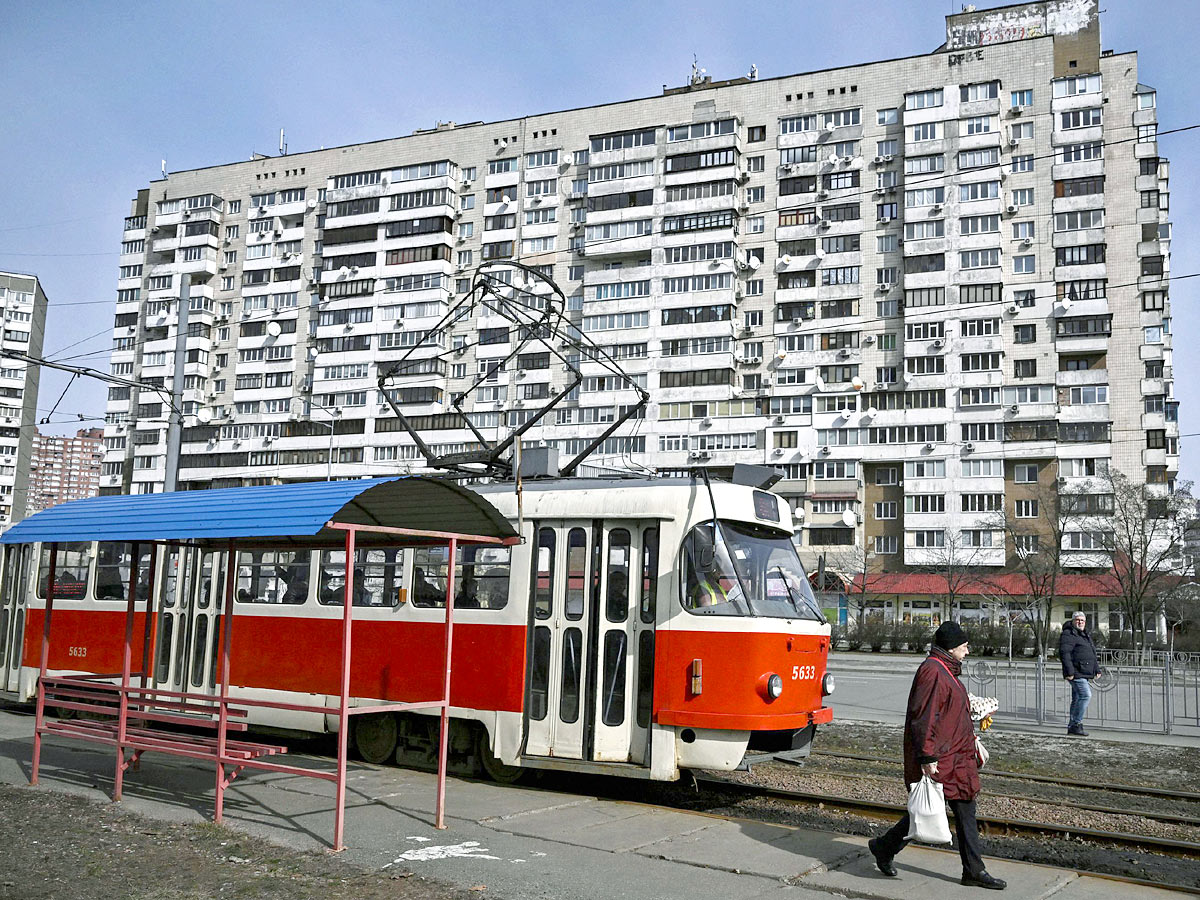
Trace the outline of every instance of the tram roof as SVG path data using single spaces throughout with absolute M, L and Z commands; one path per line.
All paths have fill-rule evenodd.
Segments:
M 326 482 L 314 482 L 151 494 L 103 496 L 68 502 L 43 510 L 9 528 L 0 538 L 0 543 L 115 541 L 167 541 L 212 542 L 278 539 L 294 543 L 342 545 L 345 532 L 324 527 L 329 521 L 511 539 L 517 534 L 507 520 L 483 497 L 450 481 L 418 476 Z M 407 540 L 379 533 L 359 532 L 358 544 L 398 544 Z

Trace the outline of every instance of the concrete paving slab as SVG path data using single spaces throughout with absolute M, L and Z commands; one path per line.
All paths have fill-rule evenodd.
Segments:
M 839 846 L 834 839 L 838 836 L 796 831 L 792 828 L 759 823 L 713 820 L 707 827 L 690 833 L 673 836 L 638 849 L 639 854 L 691 865 L 704 866 L 731 872 L 749 874 L 778 879 L 795 879 L 804 874 L 839 862 L 858 853 L 857 848 Z
M 865 837 L 839 836 L 834 842 L 856 847 L 861 851 L 836 869 L 812 872 L 798 881 L 801 886 L 814 887 L 858 897 L 879 898 L 883 900 L 906 900 L 910 898 L 945 896 L 948 890 L 955 896 L 963 889 L 960 883 L 962 868 L 958 852 L 911 845 L 895 858 L 895 864 L 899 874 L 896 878 L 885 877 L 877 869 L 873 858 L 867 849 Z M 1074 872 L 996 859 L 985 859 L 989 873 L 1008 882 L 1007 897 L 1045 898 L 1059 890 L 1077 877 Z
M 564 802 L 560 805 L 530 814 L 483 820 L 480 824 L 516 834 L 612 852 L 626 852 L 658 842 L 669 836 L 686 835 L 706 828 L 713 820 L 704 816 L 632 804 L 596 800 L 589 803 L 570 803 L 566 795 L 559 795 Z
M 1072 880 L 1060 891 L 1054 895 L 1054 900 L 1127 900 L 1133 896 L 1141 900 L 1178 900 L 1182 895 L 1175 891 L 1139 886 L 1132 886 L 1123 882 L 1090 876 L 1082 875 Z M 1200 884 L 1194 887 L 1200 891 Z

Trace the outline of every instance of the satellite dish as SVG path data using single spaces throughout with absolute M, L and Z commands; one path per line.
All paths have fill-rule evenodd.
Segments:
M 761 265 L 762 261 L 757 257 L 752 256 L 748 261 L 749 268 L 753 271 L 758 269 Z
M 856 376 L 852 379 L 851 384 L 855 391 L 860 391 L 864 388 L 865 384 L 861 377 Z
M 781 361 L 785 360 L 788 356 L 788 352 L 784 349 L 780 349 L 776 354 L 776 358 Z
M 876 417 L 878 410 L 873 406 L 868 408 L 865 412 L 865 416 L 872 418 Z
M 319 353 L 318 349 L 315 347 L 309 348 L 309 356 L 311 359 L 315 359 L 318 357 Z
M 913 381 L 913 377 L 912 373 L 906 372 L 902 376 L 905 384 L 909 384 Z
M 840 157 L 835 153 L 831 153 L 827 161 L 831 165 L 836 165 Z
M 848 527 L 854 527 L 857 523 L 857 518 L 855 513 L 849 509 L 843 511 L 841 518 L 843 523 Z
M 826 251 L 821 248 L 817 248 L 815 252 L 816 256 L 823 259 L 826 255 Z
M 824 392 L 826 388 L 826 385 L 822 377 L 818 375 L 815 380 L 814 383 L 815 390 L 819 392 Z
M 779 264 L 783 266 L 787 266 L 791 264 L 792 259 L 790 255 L 783 255 L 778 260 Z
M 279 323 L 275 321 L 271 321 L 266 325 L 266 330 L 269 335 L 273 337 L 277 337 L 282 333 L 282 329 Z
M 803 507 L 798 506 L 795 510 L 794 513 L 795 518 L 800 519 L 804 519 L 805 515 Z
M 195 413 L 195 418 L 202 424 L 207 424 L 212 421 L 213 415 L 212 411 L 207 408 L 200 408 Z
M 511 198 L 508 194 L 503 194 L 501 198 L 501 204 L 507 204 L 511 202 Z

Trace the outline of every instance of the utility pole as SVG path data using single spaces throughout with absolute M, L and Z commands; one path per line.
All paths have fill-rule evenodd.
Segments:
M 173 492 L 177 490 L 182 435 L 183 403 L 182 399 L 185 379 L 186 347 L 190 298 L 190 275 L 182 272 L 178 302 L 177 325 L 173 380 L 171 391 L 170 411 L 167 424 L 164 492 Z

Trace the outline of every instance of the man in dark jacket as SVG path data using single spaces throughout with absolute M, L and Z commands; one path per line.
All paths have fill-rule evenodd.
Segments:
M 904 734 L 904 764 L 906 785 L 911 786 L 927 775 L 941 783 L 955 819 L 958 846 L 963 868 L 961 884 L 996 890 L 1003 890 L 1007 883 L 986 873 L 982 858 L 975 809 L 975 798 L 980 789 L 973 728 L 967 690 L 959 679 L 962 661 L 968 653 L 967 636 L 957 623 L 946 621 L 937 629 L 929 657 L 918 667 L 909 696 Z M 897 875 L 892 859 L 907 843 L 911 817 L 906 813 L 899 822 L 883 835 L 870 841 L 868 845 L 880 871 L 891 878 Z
M 1091 696 L 1090 680 L 1098 676 L 1099 669 L 1095 645 L 1086 628 L 1086 615 L 1082 612 L 1076 612 L 1071 622 L 1063 626 L 1060 638 L 1059 653 L 1065 679 L 1070 682 L 1072 694 L 1067 732 L 1070 735 L 1088 736 L 1082 724 Z

